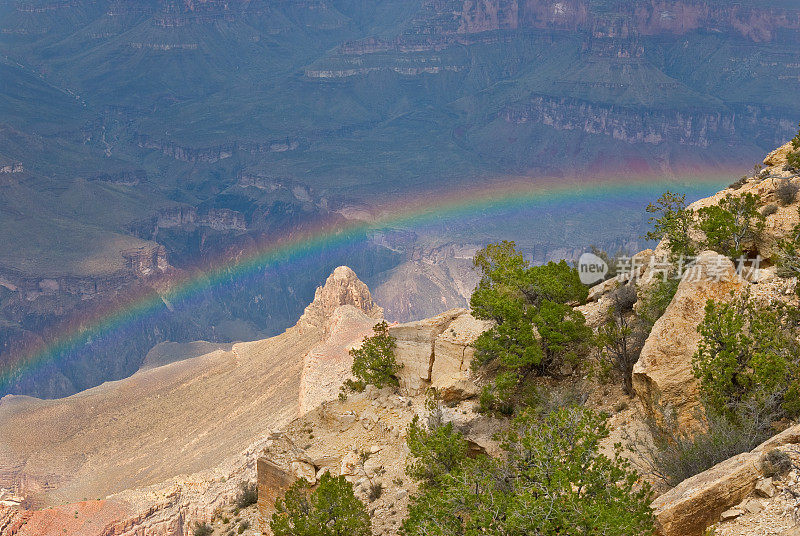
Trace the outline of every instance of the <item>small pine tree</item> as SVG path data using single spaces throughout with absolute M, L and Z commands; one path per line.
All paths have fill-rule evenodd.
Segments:
M 395 357 L 396 339 L 388 334 L 388 324 L 383 320 L 373 328 L 374 335 L 365 337 L 360 347 L 352 349 L 350 353 L 353 358 L 352 372 L 358 381 L 350 380 L 347 385 L 354 390 L 362 390 L 365 385 L 373 385 L 379 388 L 392 385 L 397 386 L 399 382 L 397 374 L 403 366 L 398 364 Z
M 701 208 L 698 212 L 699 220 L 698 227 L 705 236 L 704 247 L 730 257 L 736 258 L 744 254 L 748 246 L 752 246 L 759 237 L 765 226 L 765 216 L 758 210 L 759 204 L 758 197 L 750 193 L 739 196 L 726 195 L 717 205 Z
M 487 367 L 494 376 L 494 381 L 485 387 L 481 396 L 481 410 L 485 412 L 511 414 L 526 399 L 525 378 L 529 375 L 557 374 L 563 363 L 580 364 L 579 357 L 587 353 L 592 337 L 591 329 L 586 326 L 583 314 L 568 305 L 584 302 L 589 290 L 581 283 L 577 270 L 564 262 L 551 262 L 541 266 L 530 266 L 512 242 L 491 243 L 475 255 L 474 265 L 482 271 L 482 277 L 470 300 L 474 315 L 478 318 L 492 321 L 496 324 L 478 337 L 474 344 L 476 350 L 472 365 L 476 369 Z
M 702 338 L 693 359 L 693 372 L 700 381 L 700 390 L 708 409 L 736 420 L 739 406 L 746 404 L 762 407 L 766 415 L 779 410 L 789 417 L 797 416 L 800 412 L 800 364 L 796 325 L 798 310 L 776 303 L 768 307 L 759 305 L 745 297 L 730 303 L 721 303 L 710 300 L 706 303 L 704 319 L 697 328 Z
M 544 536 L 579 534 L 590 536 L 652 535 L 654 522 L 650 504 L 652 494 L 648 484 L 640 485 L 639 477 L 617 447 L 611 457 L 600 452 L 600 444 L 609 434 L 605 416 L 584 408 L 573 407 L 552 411 L 544 416 L 528 409 L 518 417 L 501 444 L 506 454 L 496 459 L 481 455 L 472 460 L 464 455 L 464 439 L 447 426 L 409 434 L 409 447 L 415 459 L 408 474 L 420 480 L 420 492 L 411 499 L 408 518 L 402 523 L 401 532 L 404 536 L 533 534 Z
M 697 251 L 690 236 L 690 232 L 694 224 L 694 212 L 688 209 L 685 200 L 685 194 L 678 194 L 667 191 L 653 204 L 649 204 L 646 209 L 647 213 L 655 214 L 648 220 L 653 226 L 653 230 L 646 233 L 645 237 L 649 240 L 664 240 L 673 258 L 691 256 Z
M 275 506 L 276 510 L 271 519 L 270 528 L 275 536 L 371 536 L 371 521 L 365 505 L 355 496 L 352 485 L 343 476 L 335 477 L 326 472 L 321 476 L 317 488 L 312 492 L 308 483 L 303 479 L 297 480 L 287 491 L 283 498 L 278 499 Z

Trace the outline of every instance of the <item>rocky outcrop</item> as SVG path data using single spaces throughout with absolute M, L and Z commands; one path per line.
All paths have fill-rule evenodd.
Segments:
M 692 357 L 697 349 L 700 338 L 697 328 L 704 316 L 704 308 L 707 300 L 725 301 L 744 290 L 748 284 L 737 272 L 733 264 L 728 258 L 708 250 L 698 256 L 695 266 L 686 272 L 673 299 L 663 315 L 655 324 L 643 347 L 640 357 L 633 370 L 633 386 L 636 393 L 650 413 L 657 418 L 662 418 L 664 411 L 674 412 L 678 426 L 685 430 L 696 426 L 697 412 L 701 411 L 697 380 L 692 371 Z
M 205 147 L 193 147 L 181 145 L 170 141 L 156 139 L 146 135 L 139 135 L 138 140 L 138 146 L 142 148 L 156 150 L 167 156 L 179 161 L 193 163 L 213 163 L 230 158 L 237 152 L 252 154 L 278 153 L 300 149 L 305 140 L 290 138 L 282 138 L 260 143 L 239 142 Z M 136 43 L 130 45 L 136 48 L 150 48 L 164 50 L 168 47 L 178 49 L 186 49 L 188 45 L 168 45 Z
M 750 193 L 757 197 L 761 206 L 771 206 L 775 209 L 766 218 L 765 227 L 756 244 L 752 244 L 752 248 L 764 259 L 772 259 L 778 251 L 778 241 L 790 235 L 791 231 L 800 221 L 797 200 L 786 204 L 778 198 L 778 189 L 787 183 L 800 188 L 800 173 L 787 167 L 787 155 L 794 150 L 790 142 L 769 153 L 763 162 L 764 168 L 753 176 L 743 180 L 713 195 L 693 203 L 688 207 L 694 210 L 718 204 L 721 199 L 729 195 L 738 196 Z M 699 233 L 693 238 L 700 239 Z
M 490 326 L 488 322 L 477 320 L 464 309 L 454 309 L 429 319 L 390 326 L 389 333 L 397 339 L 396 355 L 398 362 L 404 366 L 400 373 L 401 386 L 409 392 L 416 392 L 428 387 L 432 387 L 452 397 L 468 397 L 476 394 L 477 389 L 470 380 L 469 375 L 470 366 L 474 351 L 472 344 L 477 337 Z
M 305 310 L 298 323 L 301 329 L 305 327 L 329 329 L 329 322 L 332 315 L 337 308 L 343 305 L 351 305 L 362 311 L 371 318 L 382 318 L 383 310 L 373 302 L 371 294 L 366 285 L 360 281 L 352 269 L 345 266 L 340 266 L 329 276 L 324 285 L 316 290 L 314 300 Z
M 21 162 L 14 162 L 12 163 L 6 163 L 0 164 L 0 174 L 12 174 L 21 173 L 25 170 Z
M 291 473 L 286 471 L 265 457 L 258 458 L 257 467 L 258 505 L 260 524 L 262 529 L 262 533 L 267 535 L 271 534 L 269 527 L 269 521 L 274 510 L 275 501 L 287 490 L 296 479 Z
M 708 527 L 720 520 L 720 516 L 729 509 L 739 504 L 760 487 L 762 496 L 771 495 L 771 475 L 764 475 L 764 455 L 772 449 L 780 449 L 791 444 L 794 451 L 800 431 L 800 427 L 795 426 L 764 443 L 752 451 L 744 453 L 729 459 L 700 474 L 693 476 L 659 497 L 652 504 L 657 521 L 658 535 L 663 536 L 702 536 Z M 745 513 L 743 509 L 737 513 L 731 512 L 732 517 Z M 782 532 L 770 532 L 777 535 Z M 770 478 L 765 482 L 764 477 Z
M 331 315 L 325 327 L 328 337 L 305 355 L 299 395 L 299 410 L 301 415 L 317 407 L 322 403 L 336 398 L 345 380 L 352 377 L 351 370 L 353 359 L 349 352 L 353 348 L 359 345 L 365 336 L 372 334 L 372 328 L 378 319 L 367 316 L 364 311 L 349 304 L 338 306 Z

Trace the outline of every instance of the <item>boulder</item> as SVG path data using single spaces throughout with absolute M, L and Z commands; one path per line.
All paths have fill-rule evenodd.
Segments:
M 397 339 L 396 357 L 399 363 L 403 365 L 400 375 L 402 387 L 414 393 L 429 386 L 448 392 L 452 397 L 471 396 L 478 391 L 471 383 L 469 369 L 474 350 L 471 343 L 492 324 L 488 322 L 477 320 L 464 309 L 454 309 L 428 319 L 390 326 L 389 333 Z
M 663 410 L 668 409 L 675 412 L 676 424 L 684 429 L 691 429 L 697 426 L 697 416 L 701 409 L 697 380 L 692 371 L 692 357 L 697 349 L 700 338 L 697 328 L 704 316 L 704 307 L 709 299 L 720 301 L 730 300 L 732 296 L 742 292 L 748 283 L 737 274 L 734 265 L 728 258 L 711 251 L 699 254 L 695 266 L 685 273 L 674 297 L 663 315 L 655 324 L 643 347 L 640 357 L 633 370 L 633 388 L 650 414 L 660 420 L 663 416 Z
M 769 498 L 773 497 L 776 494 L 777 490 L 773 482 L 772 478 L 765 478 L 757 483 L 755 490 L 756 494 L 760 496 L 760 497 Z
M 657 523 L 657 531 L 660 536 L 702 536 L 707 527 L 719 520 L 721 515 L 729 510 L 733 505 L 737 505 L 752 493 L 761 474 L 759 468 L 759 455 L 747 452 L 736 456 L 686 480 L 671 490 L 657 498 L 652 504 Z
M 793 449 L 800 441 L 800 425 L 795 425 L 762 444 L 752 451 L 740 454 L 684 481 L 674 488 L 656 498 L 652 504 L 657 523 L 657 535 L 662 536 L 702 536 L 709 526 L 721 519 L 731 519 L 742 514 L 746 511 L 761 510 L 762 503 L 751 500 L 743 503 L 754 491 L 767 498 L 770 493 L 775 494 L 775 487 L 771 479 L 764 479 L 762 458 L 767 451 L 781 447 Z
M 360 474 L 359 468 L 361 462 L 358 453 L 354 451 L 350 451 L 341 459 L 340 475 L 344 476 L 349 479 L 354 477 Z
M 259 516 L 259 524 L 263 534 L 271 534 L 269 527 L 271 517 L 275 510 L 274 506 L 277 498 L 283 495 L 286 491 L 296 479 L 293 475 L 285 471 L 271 460 L 263 457 L 257 460 L 257 473 L 258 501 L 257 505 Z

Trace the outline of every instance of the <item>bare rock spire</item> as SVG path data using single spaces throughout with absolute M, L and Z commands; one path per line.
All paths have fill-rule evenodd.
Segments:
M 317 288 L 313 302 L 306 308 L 297 325 L 302 327 L 306 326 L 310 327 L 323 328 L 328 331 L 329 321 L 336 309 L 343 305 L 350 305 L 359 309 L 372 318 L 382 318 L 383 310 L 373 302 L 369 288 L 357 276 L 353 270 L 346 266 L 338 266 L 327 279 L 324 285 Z

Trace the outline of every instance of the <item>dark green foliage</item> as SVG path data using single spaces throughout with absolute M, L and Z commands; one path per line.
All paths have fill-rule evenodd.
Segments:
M 242 534 L 247 530 L 249 529 L 251 525 L 249 521 L 245 520 L 246 521 L 242 521 L 238 527 L 237 532 L 238 534 Z
M 579 305 L 584 302 L 588 294 L 588 289 L 580 280 L 577 270 L 567 264 L 565 260 L 558 262 L 550 262 L 544 265 L 530 267 L 524 277 L 522 291 L 532 305 L 537 307 L 546 301 L 554 302 L 560 304 L 572 304 Z
M 213 533 L 213 529 L 208 523 L 202 522 L 195 522 L 192 527 L 192 532 L 193 536 L 211 536 Z
M 335 477 L 326 472 L 321 476 L 317 488 L 312 492 L 307 482 L 303 479 L 297 480 L 287 491 L 284 497 L 276 501 L 276 513 L 273 514 L 270 526 L 275 536 L 370 536 L 371 532 L 370 518 L 365 506 L 354 494 L 352 486 L 343 476 Z
M 648 213 L 654 214 L 649 221 L 653 226 L 653 230 L 646 233 L 645 237 L 650 240 L 665 240 L 667 246 L 673 257 L 690 256 L 696 252 L 695 246 L 690 237 L 690 231 L 694 224 L 694 213 L 686 207 L 685 194 L 680 195 L 667 191 L 653 204 L 648 205 L 646 209 Z
M 363 390 L 363 385 L 373 385 L 379 388 L 392 385 L 396 386 L 399 382 L 397 375 L 401 367 L 396 360 L 394 351 L 396 346 L 396 340 L 388 332 L 388 324 L 383 320 L 373 328 L 374 335 L 365 337 L 360 347 L 351 349 L 349 354 L 353 357 L 352 372 L 358 381 L 350 380 L 347 385 L 355 390 Z
M 748 193 L 740 196 L 727 195 L 716 205 L 701 208 L 698 212 L 698 228 L 705 235 L 704 247 L 733 258 L 737 258 L 746 253 L 748 249 L 753 247 L 755 242 L 765 227 L 764 216 L 758 209 L 760 200 L 754 194 Z
M 485 387 L 481 396 L 481 407 L 484 411 L 511 414 L 526 398 L 526 378 L 530 375 L 549 375 L 558 374 L 563 364 L 580 365 L 580 359 L 587 351 L 592 338 L 591 329 L 586 326 L 584 316 L 567 304 L 578 304 L 585 300 L 588 290 L 580 281 L 577 270 L 563 261 L 539 266 L 531 266 L 516 249 L 514 242 L 504 241 L 486 246 L 475 255 L 474 264 L 482 273 L 481 279 L 471 298 L 471 306 L 475 317 L 495 321 L 495 326 L 478 337 L 474 344 L 476 351 L 473 366 L 477 368 L 485 367 L 495 375 L 493 383 Z
M 613 536 L 644 535 L 653 533 L 653 517 L 649 505 L 652 495 L 648 486 L 637 488 L 638 476 L 620 456 L 621 447 L 617 447 L 611 458 L 599 453 L 599 442 L 608 436 L 606 417 L 583 408 L 571 407 L 554 411 L 544 416 L 529 410 L 523 413 L 515 420 L 511 431 L 504 436 L 502 446 L 505 454 L 497 460 L 483 456 L 473 459 L 460 456 L 457 467 L 440 474 L 434 482 L 422 481 L 418 495 L 412 498 L 408 516 L 400 531 L 406 536 L 551 535 L 576 534 Z M 457 434 L 434 435 L 437 431 L 429 431 L 422 441 L 439 451 L 460 452 L 463 439 Z M 442 445 L 446 441 L 454 442 L 453 446 Z
M 257 503 L 258 497 L 257 484 L 254 482 L 242 482 L 240 485 L 240 490 L 235 501 L 236 506 L 241 509 Z
M 693 371 L 700 381 L 701 394 L 708 408 L 735 421 L 742 405 L 753 405 L 767 412 L 780 411 L 791 418 L 800 414 L 800 358 L 797 339 L 798 327 L 798 311 L 780 303 L 762 306 L 744 297 L 730 303 L 706 302 L 704 321 L 697 328 L 702 337 L 693 359 Z
M 590 327 L 585 324 L 585 318 L 582 313 L 565 304 L 545 300 L 541 304 L 533 320 L 539 334 L 543 356 L 541 362 L 536 367 L 540 373 L 557 374 L 557 367 L 563 363 L 571 365 L 579 365 L 581 358 L 588 354 L 593 335 Z
M 637 312 L 640 319 L 645 325 L 648 333 L 657 320 L 661 317 L 672 300 L 677 290 L 680 280 L 674 277 L 669 277 L 665 279 L 659 278 L 645 288 L 642 292 L 641 302 Z
M 415 416 L 408 428 L 407 443 L 410 453 L 409 462 L 405 472 L 423 487 L 436 488 L 443 485 L 448 475 L 462 466 L 467 457 L 468 445 L 461 433 L 455 430 L 452 423 L 442 424 L 425 428 L 420 422 L 419 417 Z

